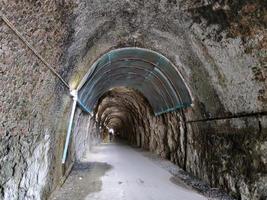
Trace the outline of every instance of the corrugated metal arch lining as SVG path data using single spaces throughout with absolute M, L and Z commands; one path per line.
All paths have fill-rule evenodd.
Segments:
M 178 71 L 176 70 L 174 65 L 166 58 L 162 55 L 156 52 L 150 50 L 139 48 L 123 48 L 119 49 L 113 50 L 104 55 L 94 63 L 78 88 L 78 102 L 85 111 L 91 113 L 97 104 L 102 95 L 103 95 L 112 88 L 121 87 L 126 87 L 135 89 L 142 93 L 151 105 L 155 115 L 160 115 L 160 114 L 187 107 L 192 104 L 192 99 L 189 90 Z

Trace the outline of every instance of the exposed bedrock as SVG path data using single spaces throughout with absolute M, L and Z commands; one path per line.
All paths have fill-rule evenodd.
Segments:
M 121 136 L 128 139 L 131 143 L 154 152 L 165 158 L 169 159 L 192 174 L 208 183 L 213 187 L 218 187 L 226 191 L 237 199 L 252 200 L 267 199 L 267 92 L 266 49 L 267 39 L 266 35 L 267 7 L 266 2 L 261 0 L 252 1 L 248 0 L 233 1 L 155 0 L 144 1 L 108 0 L 103 1 L 93 0 L 31 1 L 1 0 L 0 9 L 35 48 L 63 77 L 74 88 L 97 59 L 106 52 L 116 48 L 133 46 L 151 49 L 160 53 L 169 58 L 183 76 L 194 98 L 194 104 L 191 108 L 154 117 L 150 106 L 140 93 L 127 88 L 117 88 L 107 93 L 96 106 L 93 118 L 78 109 L 75 115 L 73 134 L 68 158 L 65 168 L 61 164 L 61 159 L 71 107 L 71 100 L 68 90 L 51 74 L 2 21 L 0 21 L 0 118 L 0 199 L 46 199 L 55 188 L 74 160 L 79 160 L 90 147 L 100 141 L 101 130 L 99 125 L 111 126 L 117 129 Z
M 182 119 L 181 114 L 177 113 L 171 113 L 155 117 L 146 99 L 137 91 L 125 88 L 117 88 L 107 93 L 100 102 L 100 103 L 96 111 L 96 119 L 101 127 L 113 128 L 118 136 L 127 140 L 133 144 L 144 149 L 146 149 L 156 153 L 162 157 L 168 159 L 181 166 L 184 164 L 184 157 L 185 153 L 184 144 L 184 134 L 183 127 L 184 125 Z

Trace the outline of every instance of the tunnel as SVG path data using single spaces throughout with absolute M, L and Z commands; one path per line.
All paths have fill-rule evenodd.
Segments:
M 96 199 L 124 200 L 176 200 L 180 199 L 199 200 L 203 199 L 230 200 L 267 200 L 267 89 L 266 50 L 267 44 L 266 23 L 267 3 L 261 0 L 208 0 L 150 0 L 146 1 L 134 0 L 67 0 L 51 1 L 29 0 L 1 0 L 0 5 L 0 180 L 0 200 L 92 200 Z

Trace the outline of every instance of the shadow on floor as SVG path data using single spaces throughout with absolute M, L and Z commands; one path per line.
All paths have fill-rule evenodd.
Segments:
M 106 163 L 98 162 L 90 162 L 82 163 L 84 162 L 80 163 L 75 163 L 74 167 L 68 178 L 64 184 L 60 189 L 49 198 L 51 200 L 81 200 L 85 199 L 86 196 L 91 193 L 100 191 L 102 186 L 102 184 L 101 177 L 105 175 L 105 173 L 111 169 L 112 169 L 112 166 Z

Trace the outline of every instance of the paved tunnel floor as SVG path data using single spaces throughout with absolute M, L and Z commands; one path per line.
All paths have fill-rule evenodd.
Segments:
M 197 200 L 208 199 L 182 185 L 172 182 L 172 176 L 168 171 L 157 165 L 157 164 L 137 150 L 127 145 L 115 143 L 117 144 L 102 144 L 96 147 L 84 158 L 83 162 L 76 165 L 70 175 L 61 189 L 54 193 L 51 199 L 56 200 L 79 200 L 132 200 Z

